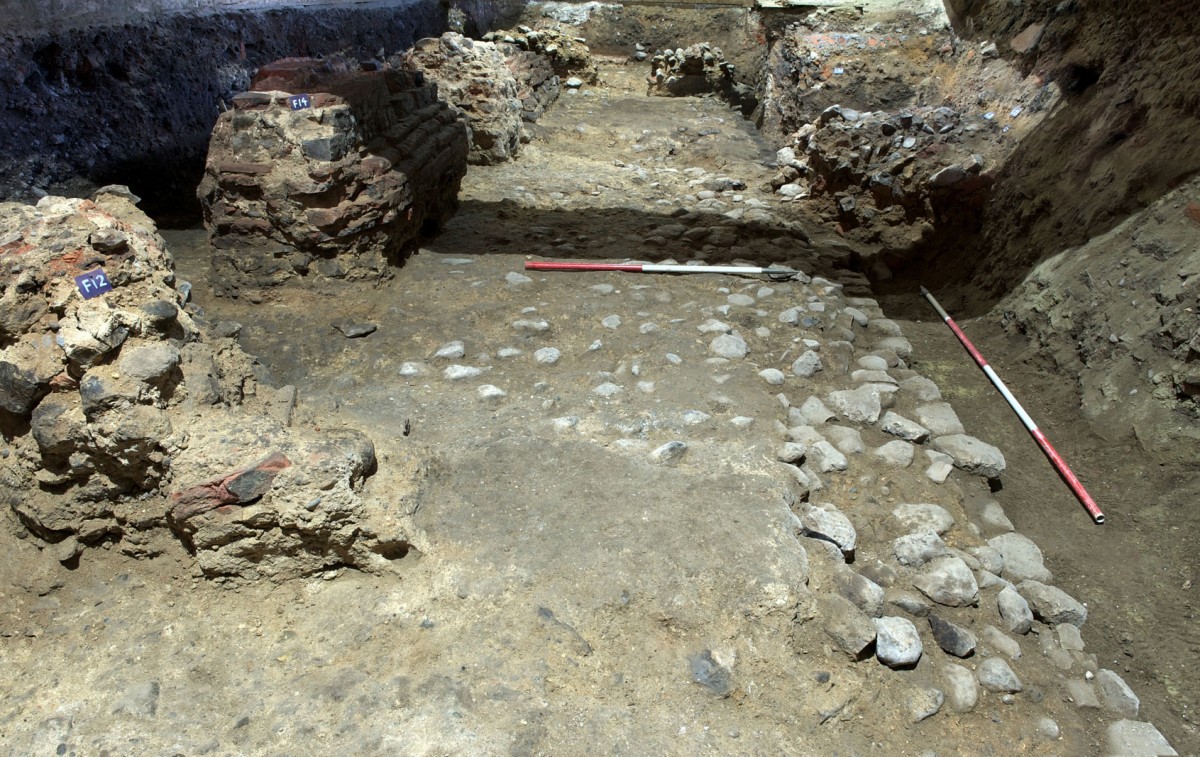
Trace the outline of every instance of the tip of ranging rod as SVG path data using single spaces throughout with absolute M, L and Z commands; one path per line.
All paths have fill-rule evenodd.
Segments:
M 929 290 L 924 287 L 925 286 L 920 286 L 920 290 L 923 296 L 926 296 L 930 294 Z

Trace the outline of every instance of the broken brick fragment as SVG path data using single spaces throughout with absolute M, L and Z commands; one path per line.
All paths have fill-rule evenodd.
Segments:
M 172 495 L 171 519 L 179 523 L 200 514 L 229 505 L 246 505 L 258 500 L 269 491 L 277 474 L 282 470 L 291 466 L 291 462 L 283 453 L 276 452 L 240 471 L 199 484 Z

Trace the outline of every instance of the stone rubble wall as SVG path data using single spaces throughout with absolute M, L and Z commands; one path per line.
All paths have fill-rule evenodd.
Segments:
M 758 119 L 764 132 L 773 139 L 778 139 L 813 121 L 829 106 L 841 105 L 859 110 L 870 110 L 878 107 L 917 104 L 924 99 L 935 100 L 935 93 L 921 78 L 944 57 L 953 51 L 950 34 L 938 25 L 918 18 L 904 16 L 875 24 L 873 33 L 848 28 L 840 18 L 817 15 L 804 21 L 785 24 L 774 33 L 764 65 L 765 73 L 761 96 L 764 105 Z
M 392 523 L 374 523 L 360 492 L 363 479 L 375 470 L 371 440 L 358 433 L 313 433 L 289 427 L 296 400 L 294 388 L 273 389 L 256 379 L 259 369 L 230 336 L 212 337 L 185 301 L 189 285 L 175 280 L 173 260 L 149 219 L 134 206 L 137 199 L 123 187 L 106 187 L 91 200 L 46 197 L 36 205 L 0 204 L 0 449 L 0 501 L 17 516 L 21 535 L 64 564 L 73 564 L 88 547 L 114 548 L 133 557 L 150 557 L 185 546 L 205 575 L 242 578 L 298 576 L 345 563 L 373 570 L 404 552 L 406 542 Z M 78 291 L 74 277 L 99 267 L 105 272 L 113 290 L 86 300 Z
M 170 260 L 153 231 L 128 220 L 136 213 L 127 196 L 105 189 L 94 201 L 47 198 L 36 207 L 13 204 L 3 205 L 2 266 L 4 314 L 0 374 L 4 400 L 2 421 L 6 438 L 24 437 L 28 461 L 7 457 L 5 484 L 15 492 L 24 489 L 74 493 L 69 507 L 35 496 L 14 497 L 12 504 L 30 529 L 45 539 L 73 532 L 104 535 L 109 499 L 152 491 L 162 482 L 177 440 L 165 408 L 186 396 L 188 373 L 215 397 L 240 398 L 242 376 L 223 385 L 207 372 L 202 379 L 184 364 L 183 349 L 198 338 L 198 330 L 173 286 Z M 115 290 L 107 296 L 83 300 L 73 277 L 101 265 Z
M 419 72 L 383 67 L 378 70 L 354 70 L 356 65 L 311 59 L 286 59 L 261 68 L 251 91 L 235 96 L 232 110 L 220 116 L 211 138 L 205 176 L 198 190 L 214 251 L 211 282 L 218 293 L 227 295 L 274 286 L 297 276 L 312 274 L 333 278 L 384 279 L 425 224 L 439 224 L 453 214 L 461 181 L 466 172 L 467 134 L 465 122 L 438 96 L 438 86 Z M 293 111 L 288 96 L 302 94 L 311 97 L 311 107 Z
M 710 93 L 717 94 L 742 111 L 743 115 L 749 116 L 758 108 L 758 100 L 752 88 L 735 80 L 736 66 L 725 59 L 721 49 L 708 43 L 698 43 L 685 48 L 657 52 L 650 59 L 650 73 L 647 77 L 648 94 L 664 96 L 694 96 Z
M 934 224 L 943 227 L 970 225 L 987 199 L 998 167 L 983 155 L 972 151 L 975 134 L 984 127 L 964 124 L 961 115 L 951 107 L 915 108 L 897 113 L 864 113 L 834 105 L 792 136 L 792 146 L 781 149 L 777 156 L 779 170 L 770 184 L 779 196 L 801 199 L 808 197 L 825 198 L 842 231 L 882 247 L 886 252 L 871 258 L 868 269 L 877 280 L 891 278 L 890 266 L 900 266 L 905 252 L 934 234 Z
M 988 203 L 1011 155 L 1062 104 L 1061 88 L 1039 76 L 1028 76 L 1000 57 L 994 46 L 964 43 L 943 29 L 920 25 L 921 19 L 905 18 L 870 33 L 842 31 L 830 22 L 788 25 L 772 48 L 761 114 L 763 129 L 781 148 L 772 188 L 783 197 L 823 199 L 819 213 L 861 248 L 862 264 L 876 282 L 886 282 L 932 250 L 961 249 L 963 237 L 977 235 Z M 939 268 L 938 276 L 962 269 L 962 260 Z M 921 71 L 932 75 L 918 80 Z
M 561 90 L 560 79 L 544 56 L 532 51 L 518 49 L 509 51 L 506 63 L 518 85 L 518 97 L 521 107 L 521 120 L 527 123 L 535 123 L 557 99 Z
M 513 43 L 476 41 L 455 32 L 448 32 L 440 37 L 420 40 L 413 48 L 400 56 L 396 64 L 422 72 L 437 83 L 443 96 L 465 115 L 470 125 L 470 163 L 484 165 L 493 164 L 512 159 L 518 154 L 524 136 L 523 123 L 535 121 L 559 94 L 559 77 L 553 70 L 550 57 Z
M 581 37 L 573 36 L 557 26 L 542 26 L 537 29 L 522 25 L 512 30 L 501 30 L 490 32 L 482 36 L 483 41 L 513 45 L 520 49 L 544 56 L 549 60 L 555 74 L 562 78 L 578 77 L 583 83 L 596 84 L 599 80 L 599 71 L 590 49 Z

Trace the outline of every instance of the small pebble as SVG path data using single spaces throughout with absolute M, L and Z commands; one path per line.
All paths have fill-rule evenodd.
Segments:
M 458 380 L 476 377 L 482 373 L 483 369 L 477 367 L 460 365 L 451 365 L 442 372 L 445 379 L 452 380 Z
M 696 410 L 688 410 L 683 415 L 683 422 L 687 425 L 699 425 L 704 423 L 711 419 L 712 416 L 702 411 Z
M 768 384 L 774 386 L 782 385 L 785 381 L 785 375 L 781 370 L 774 368 L 768 368 L 759 372 L 759 376 Z
M 465 355 L 465 350 L 463 342 L 459 341 L 453 341 L 442 345 L 435 353 L 433 357 L 447 359 L 460 358 Z
M 488 384 L 478 387 L 477 391 L 481 399 L 489 400 L 492 399 L 498 399 L 507 396 L 507 393 L 498 387 Z
M 667 466 L 674 466 L 684 456 L 688 449 L 688 445 L 681 441 L 671 441 L 655 449 L 650 455 L 652 460 L 660 464 Z

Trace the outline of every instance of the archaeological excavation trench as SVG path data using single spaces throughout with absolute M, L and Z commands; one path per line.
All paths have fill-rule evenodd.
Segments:
M 911 0 L 634 4 L 453 0 L 40 3 L 16 0 L 2 8 L 0 179 L 0 746 L 9 754 L 911 754 L 1166 755 L 1199 753 L 1196 590 L 1200 490 L 1200 167 L 1198 25 L 1183 0 L 1147 6 L 1125 0 Z M 1108 519 L 1099 527 L 919 291 L 933 291 L 1058 449 Z M 528 262 L 666 264 L 684 273 L 536 269 Z M 786 275 L 703 271 L 698 266 L 786 269 Z

